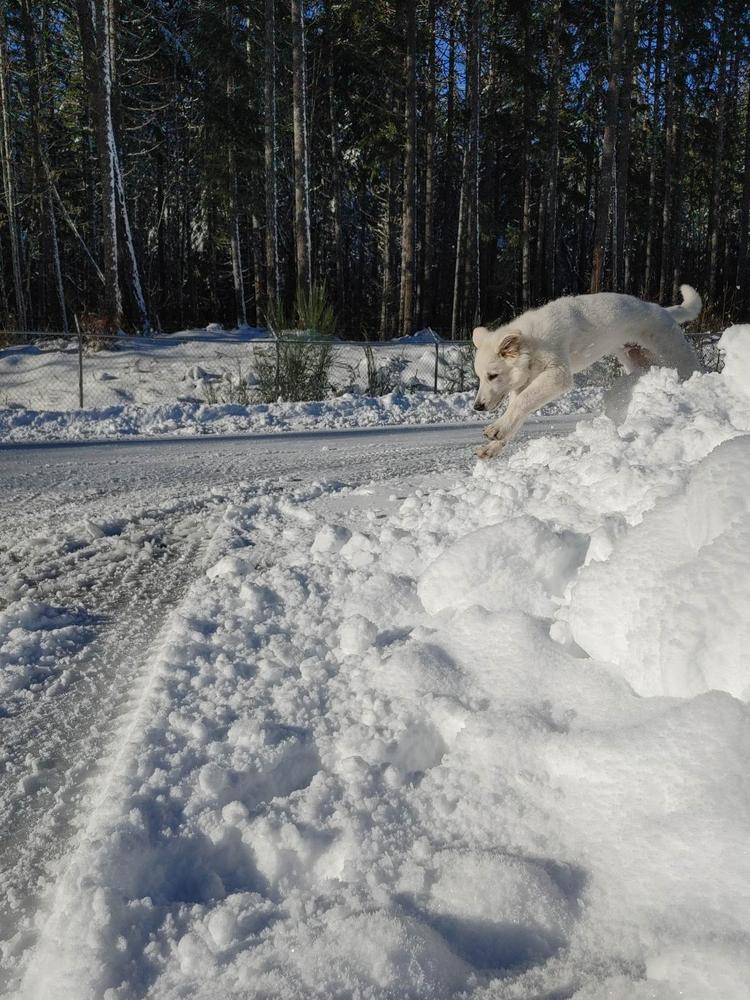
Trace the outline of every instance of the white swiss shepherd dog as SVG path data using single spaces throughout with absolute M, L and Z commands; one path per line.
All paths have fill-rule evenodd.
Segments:
M 484 434 L 490 441 L 475 451 L 480 458 L 492 458 L 511 440 L 529 414 L 568 391 L 573 383 L 572 376 L 607 355 L 615 355 L 629 375 L 653 364 L 676 368 L 681 378 L 688 378 L 693 372 L 701 370 L 698 358 L 678 325 L 696 319 L 702 308 L 701 298 L 690 285 L 681 285 L 682 305 L 664 307 L 623 294 L 601 293 L 561 298 L 525 313 L 510 323 L 495 329 L 479 326 L 472 332 L 476 350 L 474 365 L 480 383 L 474 406 L 479 411 L 493 411 L 507 396 L 508 404 L 502 415 L 485 429 Z

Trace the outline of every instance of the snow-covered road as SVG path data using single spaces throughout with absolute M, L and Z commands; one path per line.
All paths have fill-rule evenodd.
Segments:
M 427 477 L 439 477 L 472 464 L 471 446 L 480 438 L 476 426 L 459 425 L 272 435 L 153 440 L 146 442 L 9 446 L 0 448 L 0 478 L 5 490 L 0 525 L 0 614 L 4 632 L 2 689 L 3 769 L 0 773 L 0 939 L 31 923 L 35 908 L 87 818 L 87 808 L 106 774 L 108 757 L 141 694 L 147 668 L 170 612 L 178 607 L 194 577 L 202 572 L 206 547 L 229 505 L 247 504 L 253 497 L 306 491 L 332 499 L 346 494 L 345 504 L 376 506 L 379 499 L 369 489 L 354 500 L 357 488 L 378 480 L 403 497 Z M 530 435 L 571 428 L 574 418 L 541 418 L 529 426 Z M 14 959 L 34 938 L 22 932 L 14 944 Z

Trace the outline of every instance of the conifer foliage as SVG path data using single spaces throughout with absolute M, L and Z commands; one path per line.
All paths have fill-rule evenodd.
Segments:
M 709 321 L 747 318 L 750 311 L 750 11 L 744 0 L 380 0 L 190 0 L 5 0 L 0 9 L 0 328 L 66 331 L 84 313 L 134 332 L 182 328 L 211 322 L 263 324 L 303 296 L 326 294 L 342 336 L 387 339 L 428 325 L 445 336 L 464 337 L 478 318 L 496 319 L 562 294 L 615 290 L 671 302 L 683 280 L 697 286 L 707 299 Z

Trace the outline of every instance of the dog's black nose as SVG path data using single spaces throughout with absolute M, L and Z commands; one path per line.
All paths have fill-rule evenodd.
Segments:
M 477 401 L 476 401 L 473 408 L 478 411 L 484 411 L 486 408 L 485 404 L 481 402 Z

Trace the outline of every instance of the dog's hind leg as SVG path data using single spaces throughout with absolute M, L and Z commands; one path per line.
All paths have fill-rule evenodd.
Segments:
M 615 352 L 615 356 L 623 368 L 626 375 L 639 374 L 647 370 L 652 366 L 655 360 L 652 354 L 639 344 L 635 343 L 627 343 L 619 350 Z
M 676 369 L 681 379 L 687 379 L 694 373 L 702 370 L 698 357 L 677 323 L 672 321 L 670 316 L 669 321 L 644 331 L 635 338 L 638 343 L 625 345 L 625 349 L 635 347 L 644 351 L 647 356 L 651 356 L 652 363 Z

